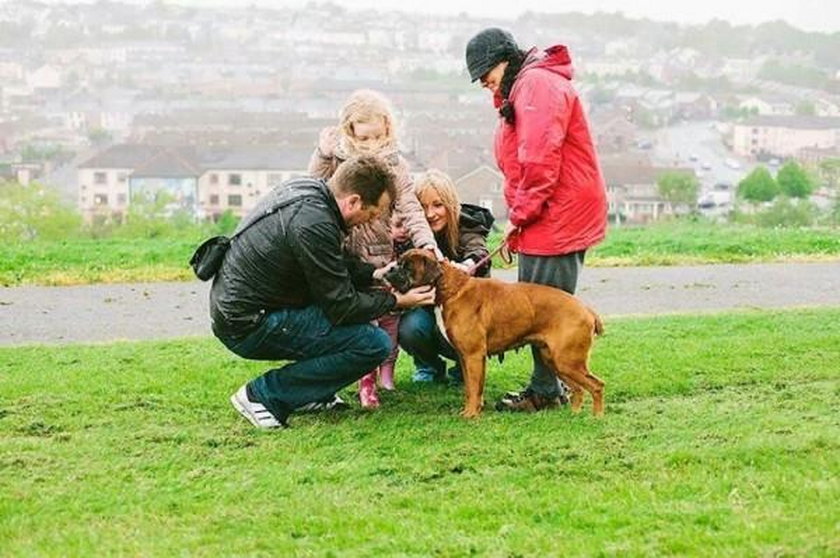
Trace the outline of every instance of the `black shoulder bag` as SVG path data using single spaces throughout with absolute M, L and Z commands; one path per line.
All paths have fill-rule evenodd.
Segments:
M 254 224 L 277 211 L 282 207 L 296 200 L 292 199 L 280 203 L 270 208 L 229 237 L 222 235 L 212 237 L 205 241 L 196 249 L 189 262 L 199 280 L 206 281 L 212 278 L 218 271 L 233 240 Z

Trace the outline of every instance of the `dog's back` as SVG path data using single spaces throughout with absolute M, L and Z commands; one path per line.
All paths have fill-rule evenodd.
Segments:
M 534 342 L 542 344 L 546 342 L 545 336 L 547 332 L 585 332 L 590 337 L 603 332 L 603 326 L 599 317 L 575 297 L 557 288 L 531 283 L 509 283 L 490 278 L 470 278 L 457 293 L 458 309 L 473 308 L 480 318 L 470 328 L 484 328 L 488 353 L 495 353 Z

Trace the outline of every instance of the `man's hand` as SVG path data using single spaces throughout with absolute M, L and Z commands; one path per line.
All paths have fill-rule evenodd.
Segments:
M 412 289 L 404 293 L 394 292 L 397 302 L 396 307 L 403 309 L 412 308 L 420 306 L 424 306 L 433 305 L 435 300 L 435 289 L 430 286 L 420 286 Z
M 372 276 L 374 280 L 383 281 L 386 274 L 393 268 L 397 265 L 397 261 L 392 261 L 382 267 L 375 270 L 374 271 Z

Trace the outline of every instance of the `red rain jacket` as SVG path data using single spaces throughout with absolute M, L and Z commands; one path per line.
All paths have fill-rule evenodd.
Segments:
M 505 178 L 504 192 L 511 222 L 521 228 L 521 234 L 511 238 L 511 249 L 524 254 L 541 256 L 562 255 L 589 248 L 603 239 L 606 231 L 607 209 L 605 186 L 581 102 L 571 83 L 573 72 L 569 55 L 565 46 L 557 45 L 541 53 L 532 49 L 515 82 L 509 97 L 515 112 L 515 123 L 510 125 L 500 118 L 495 137 L 495 154 L 498 165 Z M 499 106 L 501 102 L 498 92 L 494 102 Z

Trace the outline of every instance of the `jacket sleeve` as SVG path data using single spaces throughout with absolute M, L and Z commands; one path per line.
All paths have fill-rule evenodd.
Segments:
M 310 158 L 308 169 L 309 174 L 316 178 L 320 178 L 327 180 L 333 175 L 337 166 L 335 158 L 331 156 L 324 157 L 317 145 Z
M 423 210 L 414 190 L 414 185 L 406 162 L 401 156 L 398 164 L 392 169 L 396 177 L 397 198 L 395 202 L 395 211 L 403 216 L 406 227 L 410 234 L 413 245 L 418 248 L 437 247 L 436 241 L 427 221 Z
M 373 285 L 373 273 L 376 268 L 373 264 L 364 261 L 354 254 L 351 253 L 345 249 L 343 257 L 351 279 L 352 284 L 358 289 L 367 289 Z
M 487 233 L 482 230 L 466 229 L 462 228 L 459 237 L 459 253 L 463 260 L 471 259 L 473 264 L 477 264 L 482 259 L 486 257 L 489 253 L 487 246 Z M 476 276 L 485 276 L 489 274 L 490 262 L 488 261 L 483 264 L 475 273 Z
M 563 79 L 544 71 L 535 70 L 523 73 L 518 90 L 514 92 L 515 122 L 517 141 L 517 158 L 520 168 L 515 195 L 511 205 L 510 220 L 515 226 L 525 227 L 539 216 L 553 193 L 560 175 L 562 163 L 562 147 L 570 120 L 573 101 L 571 89 L 558 86 L 557 79 Z
M 460 235 L 460 249 L 459 251 L 462 255 L 463 259 L 472 259 L 476 263 L 481 259 L 485 257 L 489 254 L 486 241 L 486 235 L 479 232 L 471 231 L 463 231 Z
M 294 233 L 296 241 L 292 246 L 301 268 L 301 274 L 317 304 L 322 308 L 330 321 L 335 325 L 367 322 L 378 317 L 394 308 L 396 300 L 393 294 L 383 291 L 360 292 L 354 287 L 341 245 L 340 234 L 335 224 L 322 222 L 302 227 L 295 227 Z

